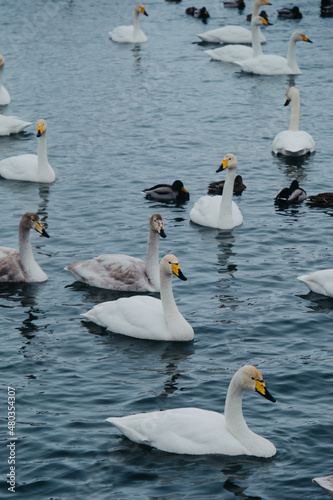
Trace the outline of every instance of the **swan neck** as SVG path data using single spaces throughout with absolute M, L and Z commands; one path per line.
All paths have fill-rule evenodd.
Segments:
M 1 66 L 0 69 L 0 87 L 2 84 L 2 80 L 3 66 Z
M 298 73 L 300 72 L 296 60 L 296 42 L 292 36 L 290 39 L 288 47 L 287 58 L 287 63 L 293 72 Z
M 299 129 L 299 122 L 300 106 L 300 102 L 299 95 L 294 95 L 291 101 L 291 110 L 290 121 L 289 130 L 296 131 L 300 130 Z
M 32 250 L 30 239 L 30 229 L 25 228 L 21 223 L 19 227 L 19 249 L 21 264 L 24 270 L 27 274 L 29 278 L 32 278 L 32 273 L 36 266 L 39 270 L 39 267 L 35 260 L 33 255 Z
M 219 216 L 220 220 L 228 217 L 232 218 L 232 201 L 234 182 L 235 177 L 236 173 L 236 169 L 229 170 L 229 168 L 226 173 L 226 177 L 221 200 Z
M 172 275 L 168 273 L 161 271 L 160 276 L 160 281 L 161 289 L 160 293 L 164 316 L 166 322 L 171 335 L 172 335 L 175 341 L 177 338 L 177 333 L 179 330 L 179 325 L 184 323 L 185 320 L 179 311 L 175 302 L 172 287 Z
M 135 10 L 134 17 L 133 29 L 135 34 L 139 33 L 140 31 L 140 24 L 139 15 L 140 13 Z
M 241 434 L 249 432 L 248 427 L 244 419 L 242 411 L 242 398 L 244 390 L 240 387 L 234 376 L 231 381 L 228 390 L 225 405 L 225 413 L 224 411 L 226 426 L 229 432 L 239 439 Z
M 38 169 L 44 169 L 48 164 L 47 145 L 46 134 L 45 132 L 42 136 L 38 137 L 38 154 L 37 152 L 38 160 Z
M 257 57 L 263 53 L 262 48 L 262 46 L 260 42 L 260 26 L 253 22 L 251 22 L 252 43 L 252 47 L 253 57 Z
M 256 0 L 254 3 L 253 8 L 252 14 L 252 18 L 253 18 L 258 15 L 261 3 L 261 2 Z
M 146 272 L 149 280 L 156 289 L 159 290 L 159 237 L 160 239 L 159 233 L 150 228 L 149 236 L 147 245 L 146 254 L 145 264 L 146 268 Z

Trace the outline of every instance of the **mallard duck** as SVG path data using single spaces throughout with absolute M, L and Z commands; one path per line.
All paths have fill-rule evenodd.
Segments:
M 260 10 L 259 16 L 266 20 L 268 22 L 269 22 L 267 13 L 265 12 L 267 11 L 262 10 L 261 12 Z M 251 22 L 252 18 L 252 13 L 251 13 L 247 15 L 246 20 L 250 22 Z
M 37 129 L 38 147 L 37 155 L 31 154 L 26 154 L 18 156 L 10 157 L 0 161 L 0 175 L 7 179 L 45 183 L 52 183 L 55 179 L 55 173 L 48 161 L 47 150 L 47 143 L 46 138 L 47 124 L 45 120 L 42 119 L 38 120 L 36 125 Z
M 239 8 L 237 9 L 242 10 L 245 8 L 245 4 L 244 0 L 229 0 L 231 1 L 227 1 L 223 2 L 225 8 Z
M 14 116 L 9 116 L 0 114 L 0 136 L 6 136 L 23 131 L 24 129 L 32 124 L 31 122 L 27 122 L 20 119 Z
M 149 235 L 146 253 L 146 260 L 144 261 L 135 257 L 119 254 L 103 254 L 96 258 L 89 260 L 76 262 L 65 267 L 66 270 L 72 273 L 76 280 L 85 283 L 89 285 L 107 289 L 123 291 L 148 292 L 157 292 L 160 290 L 159 273 L 159 237 L 165 238 L 163 218 L 160 214 L 153 214 L 149 220 Z
M 171 201 L 179 203 L 184 203 L 190 199 L 189 192 L 185 188 L 181 180 L 175 180 L 172 185 L 164 184 L 159 184 L 147 189 L 144 189 L 142 192 L 147 199 L 163 202 L 167 202 Z
M 277 155 L 292 156 L 302 156 L 311 153 L 315 151 L 315 141 L 309 133 L 305 131 L 299 130 L 300 99 L 298 89 L 295 87 L 290 87 L 287 92 L 285 106 L 287 106 L 291 101 L 291 111 L 289 129 L 278 133 L 274 139 L 272 145 L 272 152 Z
M 113 332 L 127 336 L 148 340 L 189 341 L 193 339 L 194 333 L 192 328 L 179 311 L 175 302 L 172 290 L 172 273 L 182 280 L 187 280 L 182 273 L 177 259 L 173 254 L 168 254 L 161 260 L 160 267 L 160 285 L 161 300 L 150 296 L 135 296 L 123 298 L 113 301 L 106 302 L 96 305 L 89 311 L 82 315 L 85 319 L 104 327 Z
M 237 205 L 232 199 L 234 180 L 236 175 L 237 159 L 235 155 L 231 154 L 226 154 L 217 172 L 227 169 L 226 178 L 222 196 L 203 196 L 196 202 L 190 213 L 190 219 L 195 223 L 204 226 L 222 229 L 231 229 L 243 223 L 243 217 Z
M 198 9 L 194 7 L 190 7 L 185 10 L 185 12 L 186 14 L 191 15 L 194 17 L 202 19 L 204 19 L 204 20 L 210 17 L 209 13 L 208 12 L 205 7 L 203 7 L 200 9 Z
M 223 189 L 225 183 L 225 180 L 210 183 L 208 186 L 208 194 L 211 195 L 222 195 Z M 243 183 L 242 177 L 241 175 L 237 175 L 234 180 L 233 193 L 235 195 L 241 195 L 243 191 L 247 188 L 246 187 Z
M 147 37 L 140 28 L 140 23 L 139 18 L 140 12 L 146 16 L 148 15 L 142 3 L 138 3 L 135 7 L 134 14 L 134 24 L 129 26 L 119 26 L 109 33 L 110 38 L 115 42 L 122 43 L 143 43 L 147 41 Z
M 49 236 L 45 230 L 39 217 L 36 213 L 28 212 L 22 216 L 19 226 L 19 250 L 6 247 L 0 247 L 0 282 L 41 282 L 46 281 L 48 277 L 35 260 L 33 256 L 30 239 L 30 230 L 34 229 L 43 236 L 49 238 Z
M 325 6 L 322 6 L 321 9 L 321 17 L 333 17 L 333 5 L 329 5 Z
M 278 17 L 282 18 L 291 19 L 300 19 L 302 18 L 302 14 L 300 11 L 298 6 L 295 6 L 291 8 L 285 8 L 278 10 L 277 9 L 278 15 Z
M 11 99 L 9 94 L 5 87 L 2 84 L 2 76 L 5 60 L 4 56 L 2 55 L 0 55 L 0 105 L 6 105 L 10 103 Z
M 261 373 L 255 366 L 246 365 L 239 369 L 232 378 L 227 392 L 224 415 L 220 413 L 193 407 L 189 407 L 144 413 L 122 417 L 110 417 L 105 419 L 115 426 L 129 439 L 135 442 L 153 447 L 166 452 L 193 455 L 216 454 L 233 456 L 244 455 L 266 458 L 276 455 L 276 449 L 273 443 L 249 429 L 243 416 L 242 409 L 242 397 L 245 390 L 255 391 L 271 402 L 276 401 L 267 389 Z
M 281 189 L 278 193 L 275 198 L 275 203 L 291 204 L 300 203 L 306 199 L 307 195 L 306 191 L 304 189 L 300 188 L 297 180 L 293 180 L 290 187 L 286 187 Z
M 328 192 L 324 193 L 320 193 L 316 195 L 309 196 L 307 200 L 305 201 L 311 206 L 321 208 L 332 208 L 333 206 L 333 193 L 331 192 Z

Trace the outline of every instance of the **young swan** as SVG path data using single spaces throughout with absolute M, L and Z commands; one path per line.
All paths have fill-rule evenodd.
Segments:
M 85 319 L 104 327 L 113 332 L 132 337 L 151 340 L 182 341 L 189 341 L 193 339 L 194 333 L 192 328 L 179 311 L 175 302 L 172 290 L 172 273 L 182 280 L 187 280 L 182 273 L 177 259 L 173 254 L 168 254 L 161 260 L 160 269 L 161 300 L 150 296 L 134 296 L 127 298 L 121 298 L 117 300 L 101 303 L 83 315 Z
M 149 220 L 149 226 L 150 228 L 145 261 L 131 256 L 119 254 L 104 254 L 90 260 L 76 262 L 65 267 L 77 280 L 89 285 L 107 289 L 123 291 L 150 292 L 157 292 L 160 290 L 159 267 L 159 237 L 165 238 L 163 218 L 160 214 L 153 214 Z
M 135 7 L 134 16 L 134 24 L 130 26 L 119 26 L 109 33 L 110 38 L 114 41 L 120 43 L 143 43 L 147 41 L 147 37 L 140 28 L 140 23 L 139 18 L 140 12 L 146 16 L 148 15 L 142 3 L 138 3 Z
M 248 455 L 267 458 L 275 455 L 276 449 L 273 443 L 253 432 L 248 428 L 242 413 L 242 397 L 245 390 L 256 391 L 270 401 L 275 402 L 275 400 L 267 390 L 261 374 L 256 367 L 247 365 L 239 369 L 234 375 L 229 386 L 226 399 L 224 415 L 218 412 L 189 407 L 132 415 L 120 418 L 112 417 L 105 419 L 116 426 L 125 436 L 133 441 L 147 445 L 171 453 L 199 455 L 207 454 L 240 455 Z M 259 418 L 259 424 L 262 428 L 262 423 Z
M 0 282 L 42 282 L 47 280 L 47 276 L 34 259 L 30 241 L 30 230 L 34 229 L 43 236 L 50 238 L 46 232 L 39 217 L 36 213 L 27 212 L 23 216 L 19 225 L 19 251 L 6 247 L 0 247 Z
M 52 168 L 48 162 L 46 134 L 47 124 L 45 120 L 41 119 L 36 123 L 38 143 L 38 150 L 37 155 L 31 154 L 26 154 L 18 156 L 10 157 L 0 161 L 0 175 L 7 179 L 45 183 L 52 183 L 55 179 L 55 174 Z

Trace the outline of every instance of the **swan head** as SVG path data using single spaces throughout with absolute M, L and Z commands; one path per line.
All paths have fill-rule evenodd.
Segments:
M 228 153 L 230 154 L 226 154 L 223 159 L 220 166 L 216 172 L 219 172 L 228 168 L 230 170 L 236 169 L 237 167 L 237 158 L 234 154 Z
M 3 68 L 5 61 L 5 59 L 3 55 L 0 55 L 0 68 Z
M 266 0 L 255 0 L 254 5 L 254 6 L 259 7 L 263 5 L 271 5 L 271 3 L 270 3 Z
M 166 234 L 164 230 L 164 224 L 162 216 L 159 214 L 154 214 L 150 217 L 149 224 L 151 229 L 156 232 L 163 238 L 167 237 L 166 236 Z
M 45 230 L 41 221 L 38 215 L 38 214 L 32 212 L 28 212 L 23 215 L 23 216 L 20 223 L 20 226 L 27 230 L 34 229 L 43 236 L 49 238 L 48 234 Z
M 142 3 L 138 3 L 135 8 L 135 12 L 139 14 L 140 13 L 144 14 L 145 16 L 149 16 L 148 15 L 145 9 L 143 4 Z
M 37 132 L 37 137 L 39 137 L 46 133 L 47 128 L 47 124 L 45 120 L 43 119 L 39 119 L 36 124 Z
M 183 274 L 180 268 L 180 266 L 177 257 L 172 254 L 166 254 L 161 261 L 160 267 L 162 271 L 166 274 L 172 275 L 172 274 L 176 275 L 180 280 L 186 281 L 187 279 Z
M 172 187 L 173 191 L 180 192 L 188 193 L 188 192 L 185 188 L 182 181 L 181 180 L 177 180 L 175 181 L 174 181 L 171 187 Z
M 286 95 L 286 100 L 284 106 L 286 106 L 290 103 L 293 98 L 298 97 L 299 97 L 299 92 L 297 88 L 295 87 L 289 87 L 289 88 Z
M 258 26 L 263 25 L 271 25 L 273 24 L 269 22 L 266 14 L 266 18 L 261 16 L 262 15 L 258 15 L 252 18 L 252 24 L 254 24 Z
M 311 43 L 314 43 L 309 39 L 308 39 L 306 35 L 303 32 L 299 31 L 294 31 L 291 36 L 292 39 L 297 42 L 298 41 L 303 41 Z
M 262 375 L 258 369 L 254 366 L 250 365 L 245 365 L 240 369 L 236 372 L 235 376 L 239 385 L 244 389 L 252 390 L 257 392 L 268 400 L 272 402 L 276 402 L 275 398 L 271 395 L 267 389 Z

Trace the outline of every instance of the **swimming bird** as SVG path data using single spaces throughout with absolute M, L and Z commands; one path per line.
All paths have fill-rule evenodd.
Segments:
M 300 11 L 298 6 L 295 6 L 291 8 L 284 8 L 277 10 L 278 14 L 278 17 L 282 18 L 291 19 L 300 19 L 302 18 L 302 14 Z
M 104 254 L 90 260 L 76 262 L 69 265 L 64 269 L 72 273 L 76 280 L 97 287 L 107 289 L 123 291 L 148 292 L 157 292 L 160 290 L 159 271 L 159 237 L 165 238 L 163 218 L 160 214 L 153 214 L 149 220 L 149 235 L 146 253 L 146 260 L 144 261 L 135 257 L 119 254 Z
M 327 192 L 323 193 L 320 193 L 316 195 L 312 195 L 308 197 L 307 202 L 310 206 L 321 208 L 332 208 L 333 206 L 333 193 L 331 192 Z
M 291 111 L 289 129 L 278 133 L 274 139 L 272 145 L 272 151 L 274 154 L 288 156 L 300 156 L 311 153 L 315 151 L 315 141 L 309 133 L 305 131 L 299 130 L 300 99 L 298 89 L 295 87 L 290 87 L 287 92 L 285 104 L 286 107 L 291 101 Z
M 24 121 L 14 116 L 9 116 L 0 114 L 0 136 L 7 136 L 11 134 L 18 133 L 22 131 L 27 127 L 33 123 L 25 121 Z
M 301 281 L 312 291 L 316 293 L 331 297 L 333 297 L 333 269 L 326 269 L 312 272 L 297 277 L 297 279 Z
M 175 302 L 172 289 L 172 273 L 182 280 L 186 280 L 186 277 L 182 274 L 178 260 L 174 255 L 168 254 L 161 259 L 160 268 L 160 287 L 161 299 L 142 295 L 123 298 L 116 300 L 102 303 L 95 306 L 89 311 L 82 315 L 85 319 L 104 327 L 113 332 L 127 336 L 143 339 L 152 340 L 175 341 L 189 341 L 193 339 L 194 333 L 191 326 L 180 313 Z
M 43 236 L 49 238 L 49 236 L 45 230 L 39 217 L 36 213 L 28 212 L 22 216 L 19 226 L 19 250 L 6 247 L 0 247 L 0 282 L 41 282 L 46 281 L 48 277 L 35 260 L 32 251 L 30 239 L 30 230 L 34 229 Z
M 153 447 L 166 452 L 181 454 L 201 455 L 208 454 L 217 454 L 233 456 L 246 455 L 267 458 L 274 456 L 277 452 L 274 444 L 265 438 L 251 431 L 247 425 L 242 412 L 242 397 L 245 390 L 255 391 L 271 402 L 276 401 L 267 389 L 261 373 L 255 366 L 245 365 L 234 374 L 229 385 L 226 398 L 224 415 L 220 413 L 193 407 L 188 407 L 131 415 L 123 417 L 110 417 L 105 419 L 115 426 L 129 439 L 135 442 Z
M 317 477 L 312 479 L 312 482 L 317 484 L 320 486 L 327 492 L 330 497 L 333 497 L 333 475 L 328 475 L 330 476 L 322 477 Z
M 205 7 L 203 7 L 200 9 L 194 8 L 196 7 L 190 7 L 185 10 L 185 12 L 186 14 L 191 15 L 196 18 L 199 18 L 205 20 L 211 16 L 209 14 Z
M 327 5 L 325 7 L 322 3 L 321 8 L 321 17 L 333 17 L 333 4 Z
M 243 223 L 243 217 L 237 205 L 232 199 L 233 189 L 237 165 L 237 157 L 233 154 L 226 154 L 224 157 L 220 167 L 217 171 L 218 172 L 227 168 L 226 178 L 222 196 L 203 196 L 196 202 L 190 213 L 190 219 L 195 223 L 200 225 L 222 229 L 231 229 Z
M 256 57 L 262 53 L 262 47 L 260 41 L 260 33 L 259 26 L 264 25 L 270 25 L 270 23 L 263 18 L 257 15 L 253 17 L 251 22 L 252 42 L 252 47 L 247 46 L 239 44 L 232 44 L 221 47 L 211 50 L 204 51 L 210 56 L 212 60 L 217 60 L 227 62 L 233 62 L 248 59 L 252 57 Z
M 154 186 L 150 188 L 144 189 L 142 192 L 147 199 L 163 202 L 167 202 L 172 201 L 182 204 L 189 200 L 190 196 L 188 191 L 185 188 L 182 181 L 176 179 L 172 185 L 164 184 L 159 184 Z
M 55 179 L 55 173 L 48 161 L 47 150 L 47 143 L 46 138 L 47 124 L 45 120 L 41 119 L 36 123 L 38 143 L 38 150 L 37 155 L 31 154 L 26 154 L 7 158 L 0 161 L 0 175 L 7 179 L 45 183 L 52 183 Z
M 226 180 L 223 180 L 219 181 L 213 182 L 208 185 L 208 194 L 211 195 L 222 195 L 223 189 Z M 235 195 L 241 195 L 243 191 L 247 187 L 243 184 L 243 180 L 241 175 L 237 175 L 234 180 L 233 193 Z
M 110 38 L 114 41 L 120 43 L 142 43 L 147 41 L 147 37 L 144 33 L 140 28 L 140 23 L 139 18 L 140 12 L 146 16 L 148 15 L 142 3 L 138 3 L 135 7 L 134 14 L 134 24 L 130 26 L 119 26 L 109 33 Z
M 246 43 L 250 44 L 252 41 L 252 36 L 251 31 L 241 26 L 229 25 L 231 26 L 226 26 L 205 32 L 197 35 L 202 41 L 214 43 L 232 43 L 239 44 Z M 252 15 L 255 16 L 258 14 L 261 5 L 271 5 L 267 0 L 255 0 Z M 265 42 L 266 38 L 259 31 L 259 39 L 260 43 Z
M 242 61 L 235 62 L 245 72 L 263 75 L 297 74 L 301 73 L 296 61 L 296 42 L 301 41 L 312 43 L 301 31 L 295 31 L 291 34 L 288 47 L 287 58 L 277 55 L 267 54 L 263 54 L 257 57 Z
M 294 204 L 299 203 L 305 200 L 307 196 L 306 191 L 300 187 L 297 180 L 293 180 L 290 187 L 286 187 L 281 189 L 278 193 L 275 198 L 275 203 Z
M 265 10 L 261 10 L 263 11 L 260 11 L 259 16 L 264 18 L 267 22 L 268 20 L 268 16 Z M 252 18 L 252 13 L 251 13 L 247 15 L 246 20 L 250 22 L 251 22 Z
M 225 8 L 239 8 L 237 9 L 242 10 L 245 8 L 245 4 L 244 0 L 231 0 L 227 1 L 224 1 L 223 3 Z
M 6 105 L 10 103 L 11 99 L 9 94 L 5 87 L 2 84 L 2 76 L 5 60 L 4 56 L 2 55 L 0 55 L 0 105 Z

